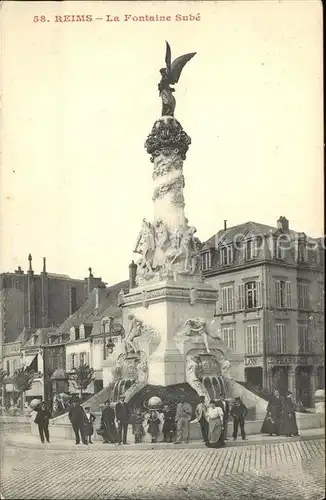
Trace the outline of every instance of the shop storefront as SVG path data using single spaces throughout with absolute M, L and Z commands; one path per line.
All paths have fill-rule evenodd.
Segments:
M 263 356 L 246 356 L 244 364 L 245 366 L 245 379 L 247 383 L 253 386 L 259 387 L 263 387 Z
M 307 354 L 305 355 L 283 355 L 269 356 L 267 360 L 267 369 L 270 380 L 270 389 L 278 389 L 283 396 L 288 390 L 291 391 L 296 402 L 301 402 L 305 408 L 310 408 L 313 404 L 313 396 L 316 390 L 320 388 L 322 378 L 324 374 L 324 358 L 320 356 Z

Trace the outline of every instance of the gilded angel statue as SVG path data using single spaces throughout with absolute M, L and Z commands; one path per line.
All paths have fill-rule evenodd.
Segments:
M 186 54 L 178 57 L 171 64 L 171 50 L 170 46 L 168 42 L 166 42 L 166 54 L 165 59 L 166 67 L 161 69 L 160 70 L 161 76 L 161 80 L 158 85 L 159 94 L 162 100 L 162 116 L 174 116 L 174 114 L 176 103 L 173 93 L 175 89 L 169 85 L 175 85 L 179 80 L 182 70 L 187 62 L 192 59 L 196 52 Z

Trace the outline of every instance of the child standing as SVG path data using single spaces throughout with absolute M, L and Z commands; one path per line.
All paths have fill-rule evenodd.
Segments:
M 88 439 L 89 444 L 93 444 L 92 441 L 92 436 L 94 432 L 93 422 L 95 421 L 96 417 L 90 411 L 90 407 L 86 407 L 85 410 L 85 438 Z
M 148 417 L 148 432 L 151 436 L 152 438 L 151 443 L 156 443 L 157 442 L 157 438 L 159 434 L 159 427 L 161 423 L 161 419 L 157 411 L 153 410 L 151 410 Z
M 145 434 L 143 424 L 144 419 L 140 409 L 136 408 L 132 414 L 131 416 L 132 430 L 133 434 L 135 437 L 135 443 L 141 443 L 142 437 Z

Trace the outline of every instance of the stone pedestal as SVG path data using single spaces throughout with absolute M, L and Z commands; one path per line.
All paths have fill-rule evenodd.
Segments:
M 211 361 L 204 363 L 204 375 L 208 377 L 217 377 L 222 375 L 222 356 L 238 364 L 242 362 L 244 357 L 231 352 L 220 338 L 214 323 L 214 316 L 216 300 L 216 290 L 210 285 L 203 283 L 199 277 L 175 277 L 171 276 L 163 281 L 154 280 L 146 286 L 134 288 L 125 297 L 123 317 L 125 330 L 129 330 L 130 314 L 142 323 L 141 335 L 136 339 L 139 351 L 146 355 L 148 363 L 147 384 L 167 386 L 177 384 L 188 383 L 200 391 L 200 386 L 195 375 L 196 359 L 200 363 L 207 356 Z M 207 332 L 207 343 L 201 333 L 184 333 L 186 323 L 193 318 L 204 318 Z M 216 363 L 212 364 L 212 359 L 216 359 Z

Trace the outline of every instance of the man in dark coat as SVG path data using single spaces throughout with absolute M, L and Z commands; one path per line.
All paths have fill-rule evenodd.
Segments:
M 231 410 L 231 415 L 233 418 L 233 440 L 237 440 L 238 428 L 240 424 L 241 435 L 243 440 L 247 439 L 246 438 L 245 431 L 245 418 L 247 414 L 247 409 L 245 405 L 241 401 L 240 397 L 236 397 L 235 399 L 235 403 L 232 405 Z
M 283 401 L 282 415 L 281 422 L 281 434 L 289 437 L 291 436 L 295 436 L 299 435 L 298 430 L 296 419 L 295 410 L 295 405 L 292 400 L 292 394 L 289 390 L 287 396 Z
M 203 439 L 204 443 L 208 443 L 208 436 L 209 426 L 208 422 L 206 418 L 207 406 L 205 402 L 205 396 L 200 396 L 200 403 L 197 405 L 195 413 L 196 414 L 196 418 L 200 426 L 201 432 Z
M 164 442 L 171 442 L 172 444 L 174 434 L 175 432 L 175 415 L 174 411 L 170 409 L 168 405 L 164 405 L 163 413 L 164 417 L 163 432 L 164 438 Z
M 45 442 L 44 435 L 45 437 L 47 442 L 50 442 L 49 431 L 48 426 L 49 428 L 49 420 L 51 416 L 50 412 L 47 408 L 44 402 L 41 403 L 41 404 L 37 406 L 37 414 L 34 420 L 34 421 L 38 426 L 39 433 L 41 441 L 43 444 Z
M 75 400 L 72 405 L 69 411 L 69 419 L 72 425 L 75 434 L 76 444 L 80 444 L 80 437 L 82 442 L 87 445 L 87 439 L 85 435 L 85 430 L 86 416 L 84 410 L 81 406 L 79 400 Z
M 118 423 L 119 444 L 120 443 L 127 444 L 127 436 L 128 426 L 130 415 L 130 413 L 127 405 L 125 402 L 125 397 L 121 396 L 119 401 L 116 405 L 115 409 L 116 419 Z
M 280 434 L 281 419 L 282 411 L 282 398 L 281 398 L 278 390 L 274 390 L 274 392 L 270 398 L 268 404 L 265 418 L 261 429 L 261 433 L 266 434 L 279 436 Z
M 103 410 L 101 418 L 101 426 L 103 430 L 103 435 L 104 443 L 117 443 L 117 435 L 115 423 L 115 414 L 114 409 L 110 406 L 110 402 L 108 399 L 105 403 L 105 407 Z

